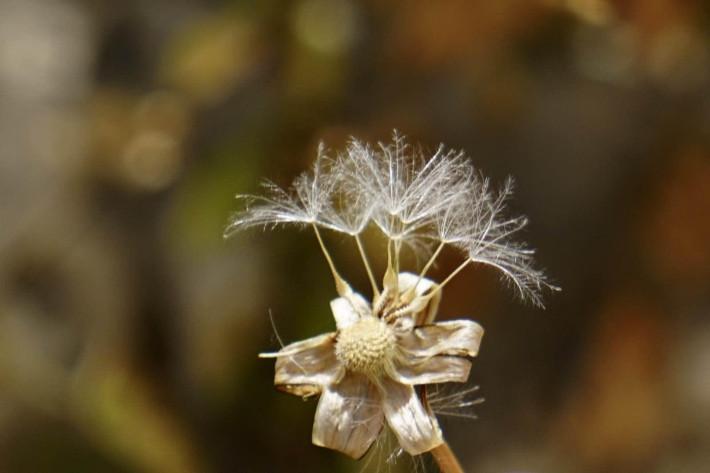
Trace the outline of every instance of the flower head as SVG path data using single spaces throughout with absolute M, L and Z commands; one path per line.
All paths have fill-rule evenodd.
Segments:
M 476 172 L 464 154 L 440 147 L 430 159 L 409 147 L 396 133 L 393 143 L 373 147 L 353 139 L 344 153 L 330 157 L 321 146 L 312 172 L 299 177 L 288 191 L 267 182 L 267 196 L 239 196 L 247 206 L 233 217 L 226 234 L 249 227 L 288 224 L 311 225 L 330 268 L 339 297 L 330 302 L 337 331 L 287 345 L 277 352 L 260 356 L 276 358 L 275 385 L 281 390 L 304 397 L 320 395 L 313 431 L 313 443 L 359 457 L 365 453 L 387 423 L 405 451 L 413 455 L 432 450 L 443 443 L 441 431 L 427 401 L 425 386 L 430 384 L 467 381 L 472 358 L 477 354 L 484 329 L 471 320 L 434 322 L 443 286 L 472 262 L 494 266 L 515 287 L 521 297 L 541 306 L 540 289 L 548 285 L 541 272 L 532 267 L 532 251 L 513 241 L 513 236 L 528 223 L 525 218 L 502 218 L 506 201 L 512 191 L 512 180 L 499 192 L 492 191 L 488 180 Z M 353 236 L 372 286 L 373 297 L 370 302 L 354 291 L 339 273 L 321 237 L 320 228 Z M 379 229 L 387 241 L 387 268 L 379 286 L 359 236 L 370 225 Z M 439 284 L 424 277 L 446 244 L 462 252 L 464 261 Z M 401 271 L 400 254 L 405 245 L 416 250 L 435 248 L 418 274 Z
M 442 443 L 442 435 L 436 419 L 421 401 L 415 386 L 451 382 L 466 382 L 471 365 L 469 358 L 477 354 L 483 332 L 479 324 L 469 320 L 460 320 L 416 326 L 414 322 L 437 308 L 438 297 L 429 296 L 436 285 L 431 281 L 410 273 L 400 273 L 398 279 L 399 297 L 390 297 L 375 310 L 363 315 L 345 298 L 334 299 L 331 304 L 337 331 L 287 345 L 276 353 L 261 356 L 276 357 L 275 384 L 279 389 L 301 396 L 320 395 L 313 430 L 313 443 L 337 450 L 356 458 L 361 457 L 377 437 L 386 420 L 404 450 L 413 455 L 429 451 Z M 417 285 L 416 294 L 409 303 L 401 304 L 401 296 Z

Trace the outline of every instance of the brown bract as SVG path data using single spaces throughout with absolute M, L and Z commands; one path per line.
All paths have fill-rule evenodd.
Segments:
M 442 434 L 435 417 L 421 401 L 415 386 L 451 382 L 466 382 L 471 365 L 470 357 L 476 356 L 483 333 L 482 327 L 469 319 L 433 323 L 441 294 L 434 282 L 410 273 L 399 273 L 396 284 L 385 285 L 384 291 L 369 304 L 357 293 L 335 299 L 330 303 L 338 330 L 284 346 L 278 353 L 263 355 L 276 358 L 275 385 L 282 390 L 302 397 L 321 394 L 315 416 L 312 439 L 314 444 L 340 451 L 354 458 L 363 456 L 378 436 L 386 422 L 404 450 L 413 455 L 429 451 L 443 443 Z

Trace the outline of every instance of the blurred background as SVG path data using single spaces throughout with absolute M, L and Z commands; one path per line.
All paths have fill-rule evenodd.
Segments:
M 313 161 L 319 140 L 338 150 L 351 135 L 370 141 L 389 140 L 394 127 L 428 150 L 441 143 L 467 151 L 476 166 L 500 184 L 509 173 L 518 183 L 512 210 L 532 218 L 524 237 L 538 252 L 538 262 L 564 291 L 548 295 L 546 312 L 516 302 L 493 271 L 475 267 L 457 278 L 445 291 L 440 318 L 473 317 L 488 331 L 470 378 L 486 401 L 473 409 L 479 420 L 441 418 L 444 431 L 470 473 L 697 473 L 710 465 L 710 4 L 697 0 L 511 0 L 373 1 L 337 0 L 262 1 L 176 0 L 0 0 L 0 473 L 113 472 L 167 473 L 411 471 L 409 461 L 386 464 L 387 446 L 366 466 L 309 444 L 315 405 L 273 389 L 273 362 L 255 356 L 278 347 L 268 313 L 286 343 L 331 330 L 332 281 L 312 234 L 292 229 L 271 233 L 253 231 L 223 241 L 222 234 L 238 193 L 257 192 L 262 177 L 286 185 Z M 345 276 L 365 292 L 368 286 L 351 241 L 330 235 L 328 242 Z M 458 263 L 452 253 L 431 274 L 438 279 Z

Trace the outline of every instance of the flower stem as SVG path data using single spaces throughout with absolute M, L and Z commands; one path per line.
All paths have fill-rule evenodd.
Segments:
M 459 461 L 447 442 L 444 440 L 442 444 L 429 451 L 437 464 L 441 473 L 465 473 Z M 420 399 L 426 410 L 430 413 L 432 412 L 427 391 L 426 386 L 422 386 L 420 393 Z
M 464 473 L 464 471 L 455 455 L 446 441 L 439 446 L 430 451 L 439 468 L 442 473 Z

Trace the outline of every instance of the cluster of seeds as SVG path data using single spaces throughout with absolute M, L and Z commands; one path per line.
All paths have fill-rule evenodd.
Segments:
M 376 375 L 382 373 L 387 363 L 391 362 L 396 343 L 395 335 L 387 324 L 381 320 L 374 317 L 366 317 L 340 331 L 335 348 L 336 357 L 348 370 L 369 375 Z

